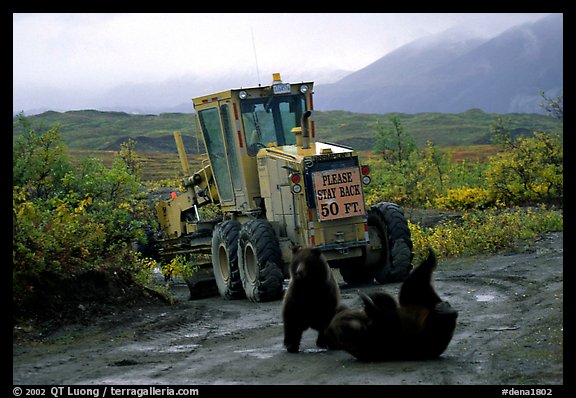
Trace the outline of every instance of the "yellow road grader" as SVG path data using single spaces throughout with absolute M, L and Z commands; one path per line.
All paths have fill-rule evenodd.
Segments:
M 289 276 L 287 268 L 294 246 L 315 247 L 321 250 L 333 268 L 338 268 L 345 282 L 352 284 L 371 282 L 385 283 L 403 281 L 412 268 L 412 243 L 405 215 L 395 203 L 381 202 L 366 209 L 363 188 L 371 182 L 369 167 L 361 163 L 357 153 L 350 147 L 333 143 L 316 141 L 313 117 L 313 82 L 303 82 L 295 84 L 282 82 L 279 74 L 274 74 L 271 85 L 229 90 L 192 99 L 207 155 L 205 167 L 191 174 L 181 138 L 175 134 L 178 151 L 184 173 L 185 192 L 156 204 L 160 230 L 157 240 L 162 256 L 187 255 L 197 253 L 210 254 L 213 277 L 221 296 L 228 299 L 246 298 L 255 302 L 279 299 L 282 295 L 284 279 Z M 208 204 L 217 204 L 223 216 L 215 220 L 202 218 L 199 209 Z

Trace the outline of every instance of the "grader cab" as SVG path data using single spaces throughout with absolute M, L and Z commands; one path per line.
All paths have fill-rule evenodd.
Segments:
M 366 208 L 363 188 L 371 182 L 369 167 L 361 163 L 357 153 L 348 146 L 316 141 L 313 117 L 313 82 L 305 82 L 294 84 L 282 82 L 279 74 L 274 74 L 272 83 L 268 86 L 234 89 L 192 99 L 208 157 L 206 166 L 191 175 L 181 139 L 176 135 L 177 146 L 185 175 L 186 193 L 158 203 L 157 210 L 161 229 L 158 241 L 163 255 L 210 253 L 213 273 L 219 293 L 227 299 L 246 298 L 258 302 L 278 299 L 282 296 L 283 284 L 294 246 L 319 248 L 333 267 L 338 269 L 346 283 L 363 283 L 375 280 L 379 283 L 403 281 L 412 268 L 412 242 L 404 214 L 396 204 L 385 202 Z M 218 205 L 223 216 L 217 220 L 203 220 L 198 209 L 209 203 Z

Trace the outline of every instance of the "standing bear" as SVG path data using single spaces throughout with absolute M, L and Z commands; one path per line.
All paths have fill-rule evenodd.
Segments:
M 326 259 L 318 248 L 302 248 L 298 246 L 292 249 L 293 255 L 289 268 L 290 276 L 289 284 L 283 300 L 282 315 L 284 326 L 284 345 L 289 353 L 298 353 L 303 332 L 309 328 L 315 329 L 318 333 L 316 345 L 322 348 L 328 348 L 328 342 L 325 336 L 325 331 L 337 311 L 341 310 L 340 301 L 340 290 Z
M 335 315 L 326 332 L 327 338 L 338 348 L 344 349 L 358 359 L 365 361 L 376 361 L 394 359 L 426 359 L 438 357 L 444 352 L 452 338 L 455 329 L 458 313 L 450 304 L 439 297 L 432 284 L 432 275 L 437 263 L 434 251 L 430 247 L 427 259 L 412 271 L 401 286 L 398 303 L 389 293 L 381 291 L 368 295 L 360 293 L 364 305 L 364 309 L 346 309 Z

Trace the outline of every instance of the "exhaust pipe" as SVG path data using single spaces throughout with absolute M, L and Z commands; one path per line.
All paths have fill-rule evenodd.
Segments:
M 308 120 L 311 115 L 311 111 L 306 111 L 302 116 L 301 120 L 302 138 L 302 149 L 306 149 L 310 148 L 310 138 L 308 128 Z

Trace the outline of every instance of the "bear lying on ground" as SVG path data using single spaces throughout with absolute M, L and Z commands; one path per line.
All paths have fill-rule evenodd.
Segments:
M 457 311 L 452 308 L 449 303 L 440 299 L 432 284 L 432 273 L 437 263 L 434 251 L 429 249 L 428 258 L 411 272 L 400 288 L 399 303 L 387 292 L 378 292 L 368 295 L 360 293 L 365 309 L 344 309 L 335 315 L 326 331 L 327 338 L 338 348 L 344 349 L 358 359 L 365 361 L 377 361 L 395 359 L 425 359 L 438 357 L 443 353 L 451 340 L 456 326 Z
M 284 326 L 284 344 L 288 352 L 298 353 L 303 332 L 309 328 L 317 330 L 318 334 L 316 345 L 322 348 L 328 348 L 328 342 L 325 337 L 325 331 L 336 312 L 345 308 L 340 305 L 340 290 L 326 259 L 321 253 L 319 249 L 296 247 L 292 249 L 293 255 L 290 267 L 290 281 L 283 300 L 282 315 Z

